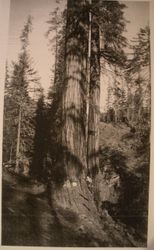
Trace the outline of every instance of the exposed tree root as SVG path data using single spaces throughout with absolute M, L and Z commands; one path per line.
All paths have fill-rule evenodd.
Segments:
M 53 189 L 54 191 L 51 197 L 52 202 L 51 203 L 52 207 L 55 212 L 58 222 L 63 228 L 67 229 L 67 233 L 66 237 L 70 236 L 68 232 L 77 240 L 78 238 L 79 245 L 83 246 L 82 242 L 84 242 L 85 246 L 101 246 L 106 247 L 117 246 L 121 247 L 124 246 L 131 247 L 136 245 L 136 243 L 133 239 L 127 232 L 122 225 L 117 225 L 104 209 L 100 219 L 100 215 L 96 207 L 92 193 L 88 189 L 86 182 L 83 180 L 77 182 L 75 184 L 68 181 L 63 184 L 65 185 Z

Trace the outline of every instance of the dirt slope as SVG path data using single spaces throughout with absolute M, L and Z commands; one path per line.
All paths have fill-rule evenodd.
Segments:
M 121 197 L 123 194 L 123 198 L 115 207 L 115 217 L 117 216 L 122 222 L 126 223 L 127 230 L 129 231 L 129 229 L 135 232 L 136 236 L 135 237 L 139 242 L 137 243 L 146 246 L 147 234 L 148 198 L 148 166 L 149 164 L 146 155 L 146 149 L 144 154 L 137 154 L 137 150 L 138 142 L 135 135 L 137 135 L 125 124 L 120 124 L 106 123 L 100 122 L 100 145 L 102 152 L 100 163 L 102 168 L 102 170 L 107 161 L 106 157 L 111 159 L 111 164 L 114 166 L 123 182 L 123 186 L 118 189 L 121 193 Z M 109 209 L 109 211 L 111 207 L 111 213 L 114 212 L 112 208 L 112 200 Z M 117 215 L 117 206 L 119 210 L 119 215 Z M 125 216 L 125 219 L 121 218 Z
M 53 222 L 52 229 L 56 224 L 57 230 L 56 237 L 63 239 L 62 241 L 57 240 L 56 246 L 80 246 L 85 247 L 87 246 L 92 247 L 97 246 L 106 247 L 146 247 L 146 238 L 141 237 L 138 232 L 138 237 L 135 230 L 119 220 L 115 220 L 109 213 L 107 209 L 102 210 L 101 221 L 99 227 L 90 217 L 86 216 L 82 216 L 79 212 L 77 218 L 77 213 L 73 213 L 68 210 L 67 205 L 65 209 L 61 209 L 61 206 L 59 204 L 58 213 L 60 218 L 61 223 Z M 136 154 L 134 146 L 135 143 L 134 136 L 130 131 L 130 128 L 124 124 L 116 125 L 109 123 L 109 124 L 100 122 L 100 144 L 102 151 L 102 157 L 110 152 L 114 152 L 118 158 L 118 163 L 123 165 L 123 157 L 125 160 L 125 164 L 123 167 L 130 173 L 135 175 L 138 164 L 141 160 L 140 157 L 136 157 Z M 11 187 L 14 192 L 23 192 L 22 198 L 26 192 L 29 196 L 29 188 L 27 191 L 27 187 L 26 182 L 24 185 L 15 181 L 14 185 Z M 39 245 L 48 246 L 55 246 L 54 239 L 50 238 L 51 232 L 49 228 L 47 228 L 47 233 L 49 238 L 50 239 L 46 241 L 42 240 Z M 31 206 L 29 209 L 29 203 L 27 199 L 23 202 L 25 202 L 24 207 L 28 207 L 25 217 L 24 217 L 26 222 L 31 213 Z M 45 207 L 42 204 L 41 211 L 39 207 L 38 211 L 40 214 L 36 220 L 36 224 L 38 223 L 41 217 Z M 88 206 L 88 201 L 81 194 L 78 200 Z M 3 176 L 4 180 L 7 184 L 12 183 L 12 177 L 11 181 L 5 173 Z M 35 208 L 34 211 L 38 210 L 37 209 L 37 204 L 35 204 L 35 199 L 38 199 L 34 191 L 33 196 L 34 201 L 33 204 Z M 26 240 L 25 245 L 29 245 L 31 240 Z M 37 240 L 33 239 L 33 245 L 37 245 Z M 17 239 L 13 245 L 20 245 Z M 4 233 L 7 232 L 6 227 L 3 226 Z M 46 228 L 46 223 L 44 220 L 42 224 Z M 40 201 L 45 198 L 40 197 Z M 3 194 L 5 194 L 5 190 L 3 189 Z M 80 200 L 84 198 L 84 202 Z M 48 212 L 50 215 L 50 207 Z M 10 223 L 9 219 L 6 223 Z M 54 222 L 54 215 L 52 219 Z M 67 194 L 63 194 L 64 197 Z M 104 192 L 104 189 L 101 191 Z M 33 225 L 34 227 L 37 225 Z

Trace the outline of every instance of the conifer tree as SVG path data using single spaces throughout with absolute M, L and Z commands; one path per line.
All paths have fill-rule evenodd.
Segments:
M 53 74 L 54 74 L 53 79 L 53 81 L 51 78 L 51 85 L 48 93 L 47 112 L 48 134 L 49 138 L 48 143 L 48 147 L 47 151 L 51 158 L 53 162 L 56 162 L 59 157 L 61 145 L 62 133 L 61 134 L 62 126 L 62 95 L 64 82 L 65 72 L 65 48 L 66 26 L 66 16 L 67 12 L 66 10 L 62 11 L 60 11 L 58 7 L 51 14 L 50 12 L 49 28 L 47 33 L 50 43 L 53 47 L 54 49 L 56 46 L 55 60 Z M 55 32 L 55 36 L 52 36 L 52 40 L 50 40 L 50 33 L 53 34 L 53 29 Z
M 86 181 L 87 169 L 87 162 L 86 155 L 87 151 L 86 140 L 86 119 L 87 83 L 86 75 L 87 71 L 88 36 L 88 15 L 87 6 L 84 0 L 82 1 L 74 1 L 68 0 L 66 33 L 65 70 L 65 78 L 63 83 L 62 102 L 62 123 L 61 150 L 59 150 L 60 156 L 54 167 L 54 187 L 51 188 L 51 193 L 52 205 L 54 209 L 58 214 L 67 209 L 67 213 L 72 213 L 79 218 L 79 225 L 80 223 L 80 218 L 85 213 L 85 219 L 89 216 L 91 217 L 90 221 L 95 221 L 95 225 L 94 230 L 100 229 L 99 220 L 95 203 L 91 193 L 88 189 Z M 92 227 L 88 221 L 87 230 L 93 230 Z M 72 230 L 76 230 L 75 226 L 74 224 Z M 60 221 L 63 222 L 65 218 Z
M 32 30 L 32 18 L 29 16 L 21 34 L 20 38 L 21 42 L 21 50 L 19 54 L 17 62 L 13 63 L 13 67 L 12 74 L 10 78 L 9 86 L 6 86 L 6 94 L 9 99 L 11 106 L 7 104 L 5 106 L 9 106 L 10 112 L 10 117 L 12 120 L 12 124 L 10 128 L 10 135 L 13 134 L 13 142 L 14 154 L 13 158 L 16 162 L 15 172 L 19 172 L 21 171 L 25 174 L 28 174 L 32 158 L 33 150 L 34 126 L 34 116 L 36 105 L 35 98 L 31 99 L 32 92 L 34 97 L 34 91 L 36 96 L 37 96 L 40 91 L 41 87 L 40 86 L 39 79 L 37 76 L 37 72 L 32 68 L 31 63 L 31 59 L 28 51 L 29 39 L 29 35 Z M 3 126 L 7 126 L 7 123 Z M 15 130 L 14 134 L 12 130 Z
M 125 28 L 126 22 L 124 18 L 123 11 L 126 5 L 121 4 L 117 1 L 95 1 L 93 0 L 90 5 L 90 9 L 92 17 L 91 24 L 91 49 L 90 72 L 89 101 L 88 127 L 88 166 L 91 176 L 95 176 L 99 169 L 99 132 L 100 110 L 100 70 L 101 66 L 100 63 L 104 65 L 104 61 L 110 63 L 108 64 L 119 66 L 117 67 L 122 67 L 122 66 L 126 60 L 126 57 L 124 51 L 124 47 L 126 47 L 126 38 L 122 35 Z
M 14 152 L 14 139 L 15 133 L 13 125 L 13 121 L 12 117 L 15 116 L 15 112 L 12 109 L 12 105 L 13 105 L 11 97 L 9 91 L 10 93 L 10 73 L 8 69 L 8 62 L 6 65 L 6 72 L 5 83 L 4 102 L 4 118 L 3 123 L 4 121 L 3 132 L 3 162 L 12 161 Z

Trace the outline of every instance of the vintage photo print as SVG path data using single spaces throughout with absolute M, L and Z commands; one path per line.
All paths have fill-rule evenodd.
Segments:
M 8 36 L 6 49 L 4 94 L 2 92 L 3 106 L 2 122 L 3 126 L 2 139 L 2 175 L 1 242 L 2 246 L 73 247 L 135 247 L 146 248 L 148 240 L 149 192 L 151 140 L 151 38 L 150 1 L 139 1 L 71 0 L 9 0 L 9 7 Z

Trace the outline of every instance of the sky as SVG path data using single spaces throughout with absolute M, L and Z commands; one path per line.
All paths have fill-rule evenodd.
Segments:
M 10 13 L 10 25 L 9 32 L 8 55 L 8 61 L 16 60 L 21 47 L 20 39 L 19 38 L 25 22 L 26 22 L 28 15 L 31 15 L 33 18 L 33 30 L 29 38 L 30 45 L 29 47 L 31 56 L 33 59 L 33 65 L 39 73 L 39 75 L 41 78 L 41 82 L 44 88 L 46 89 L 49 87 L 50 83 L 51 69 L 54 62 L 54 58 L 53 54 L 49 48 L 48 44 L 49 44 L 48 40 L 45 36 L 46 31 L 47 33 L 48 27 L 47 20 L 49 20 L 49 13 L 55 9 L 56 5 L 55 1 L 51 0 L 11 0 Z
M 28 15 L 33 16 L 33 30 L 30 36 L 30 45 L 29 47 L 31 55 L 33 59 L 33 65 L 38 72 L 41 79 L 41 83 L 46 92 L 52 82 L 50 81 L 51 75 L 51 69 L 54 62 L 54 57 L 53 53 L 50 49 L 48 40 L 45 36 L 46 31 L 47 33 L 48 27 L 47 20 L 49 20 L 49 13 L 55 9 L 56 5 L 56 0 L 11 0 L 10 11 L 9 33 L 8 50 L 7 56 L 9 64 L 12 60 L 17 60 L 21 45 L 19 38 L 25 22 L 26 22 Z M 131 1 L 120 1 L 127 6 L 124 15 L 127 20 L 130 21 L 127 25 L 127 32 L 125 33 L 126 37 L 130 40 L 135 37 L 140 28 L 148 24 L 149 20 L 149 2 Z M 104 102 L 105 98 L 101 97 L 101 108 L 106 104 Z M 101 95 L 105 95 L 106 91 L 105 88 L 101 93 Z M 62 7 L 64 4 L 66 0 L 62 0 Z

